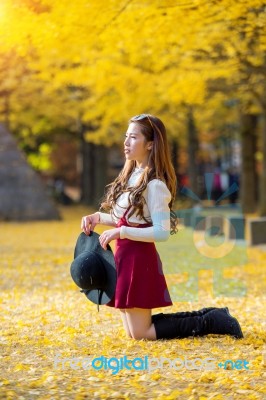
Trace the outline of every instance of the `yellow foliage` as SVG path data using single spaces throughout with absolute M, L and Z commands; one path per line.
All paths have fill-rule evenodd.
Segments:
M 222 89 L 218 87 L 215 91 L 224 90 L 227 98 L 238 98 L 245 104 L 256 108 L 256 112 L 260 112 L 264 91 L 262 83 L 265 79 L 266 15 L 264 2 L 260 0 L 237 1 L 229 0 L 213 1 L 197 0 L 180 2 L 166 1 L 127 1 L 123 4 L 117 0 L 77 0 L 73 3 L 66 0 L 3 0 L 0 9 L 0 52 L 3 60 L 7 54 L 12 56 L 2 66 L 5 73 L 0 85 L 0 90 L 12 90 L 11 120 L 14 126 L 37 126 L 40 109 L 47 117 L 47 130 L 54 126 L 63 126 L 75 131 L 78 120 L 94 127 L 93 133 L 87 133 L 87 139 L 94 142 L 110 144 L 119 140 L 119 131 L 131 115 L 147 111 L 167 119 L 169 130 L 173 136 L 180 135 L 181 128 L 177 130 L 177 120 L 184 105 L 193 105 L 210 125 L 216 122 L 215 116 L 209 113 L 208 101 L 212 102 L 213 108 L 221 108 L 221 102 L 209 89 L 209 82 L 223 81 Z M 20 59 L 13 64 L 13 55 Z M 83 94 L 78 93 L 82 87 Z M 185 126 L 181 121 L 183 132 Z

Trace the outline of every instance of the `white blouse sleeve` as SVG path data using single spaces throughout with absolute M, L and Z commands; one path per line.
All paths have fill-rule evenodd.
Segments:
M 169 238 L 170 234 L 170 213 L 169 204 L 171 200 L 171 194 L 166 185 L 162 180 L 154 179 L 148 183 L 147 188 L 147 195 L 146 200 L 152 223 L 152 227 L 136 228 L 132 227 L 122 226 L 120 230 L 120 238 L 146 242 L 158 242 L 165 241 Z
M 116 226 L 116 224 L 114 220 L 112 218 L 111 214 L 100 212 L 98 212 L 100 220 L 99 219 L 99 224 L 110 226 Z

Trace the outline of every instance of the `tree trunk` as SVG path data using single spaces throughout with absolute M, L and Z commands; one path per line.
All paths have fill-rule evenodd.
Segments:
M 107 181 L 107 171 L 108 167 L 107 156 L 107 147 L 103 145 L 95 145 L 94 150 L 94 159 L 95 163 L 94 174 L 94 182 L 93 205 L 99 207 L 100 204 L 104 194 L 104 190 L 108 182 Z
M 266 216 L 266 111 L 265 109 L 262 119 L 263 117 L 262 124 L 262 151 L 263 155 L 262 166 L 260 181 L 259 202 L 259 215 L 262 216 Z
M 84 139 L 84 135 L 82 133 L 81 138 L 81 149 L 82 161 L 81 184 L 81 201 L 82 203 L 93 207 L 98 208 L 102 197 L 104 193 L 104 189 L 107 183 L 107 150 L 105 146 L 101 145 L 96 145 L 92 143 L 88 142 Z
M 242 116 L 242 133 L 241 131 L 242 139 L 242 170 L 240 186 L 241 194 L 241 199 L 242 209 L 244 213 L 253 213 L 256 211 L 257 203 L 257 192 L 258 182 L 256 170 L 255 154 L 256 152 L 256 130 L 258 118 L 256 115 L 246 114 Z
M 93 170 L 95 166 L 93 164 L 93 144 L 88 142 L 83 139 L 81 145 L 81 158 L 82 162 L 81 181 L 81 202 L 88 205 L 93 205 L 93 199 L 94 177 Z
M 172 152 L 171 152 L 172 157 L 172 161 L 173 165 L 176 175 L 178 175 L 179 165 L 178 152 L 179 154 L 179 144 L 177 139 L 176 138 L 172 140 L 172 144 L 171 148 Z
M 197 133 L 195 125 L 194 117 L 192 109 L 190 108 L 188 112 L 188 123 L 187 128 L 188 126 L 188 173 L 190 185 L 191 190 L 196 194 L 198 194 L 198 180 L 197 161 L 196 163 L 197 158 L 197 154 L 199 146 L 198 141 Z

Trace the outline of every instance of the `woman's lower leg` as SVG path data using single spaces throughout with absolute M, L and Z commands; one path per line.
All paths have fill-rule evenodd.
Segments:
M 128 324 L 125 310 L 124 309 L 120 309 L 121 319 L 122 317 L 123 326 L 127 335 L 130 337 L 132 337 Z
M 125 309 L 127 321 L 129 329 L 133 338 L 138 340 L 142 339 L 155 340 L 157 339 L 154 325 L 151 320 L 151 310 L 147 309 L 134 308 L 130 309 Z

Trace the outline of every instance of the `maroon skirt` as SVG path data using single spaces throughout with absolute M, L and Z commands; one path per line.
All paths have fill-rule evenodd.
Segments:
M 150 309 L 162 307 L 171 306 L 172 303 L 163 272 L 162 265 L 159 255 L 153 242 L 144 242 L 125 239 L 117 239 L 115 245 L 115 250 L 114 255 L 117 273 L 117 281 L 115 294 L 113 298 L 107 305 L 113 307 L 122 309 L 129 308 L 139 308 Z M 117 224 L 118 227 L 125 226 L 130 226 L 125 218 L 127 211 Z M 146 227 L 152 225 L 146 224 L 139 224 L 138 228 Z

